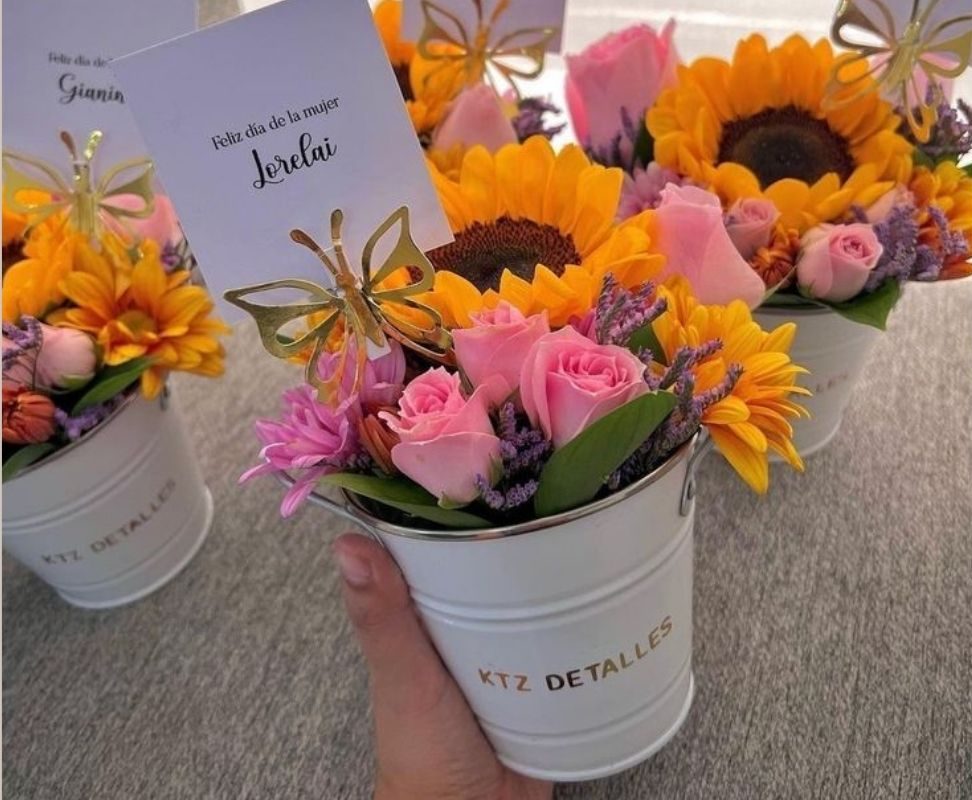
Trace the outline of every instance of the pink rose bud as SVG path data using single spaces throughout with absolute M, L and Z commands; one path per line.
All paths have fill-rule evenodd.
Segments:
M 913 202 L 913 194 L 903 186 L 898 184 L 883 194 L 871 205 L 865 211 L 866 221 L 871 224 L 882 223 L 897 206 Z
M 593 342 L 570 326 L 539 338 L 527 355 L 521 372 L 520 389 L 524 408 L 533 424 L 539 426 L 558 448 L 562 447 L 596 421 L 630 401 L 649 391 L 644 379 L 645 365 L 627 349 L 612 345 L 601 345 Z
M 23 353 L 4 372 L 4 379 L 15 384 L 44 391 L 67 388 L 71 384 L 83 384 L 93 378 L 97 362 L 95 343 L 92 337 L 81 331 L 68 328 L 59 328 L 40 323 L 42 334 L 42 346 L 35 358 L 34 351 Z M 14 346 L 5 336 L 3 340 L 4 352 Z
M 575 132 L 580 142 L 598 152 L 610 151 L 621 133 L 622 156 L 630 158 L 633 145 L 623 133 L 623 109 L 636 127 L 661 92 L 675 83 L 678 58 L 672 39 L 675 23 L 671 19 L 659 34 L 648 25 L 640 24 L 609 34 L 589 46 L 579 54 L 567 56 L 566 100 Z
M 511 121 L 504 112 L 500 99 L 488 84 L 479 84 L 463 90 L 453 102 L 447 115 L 434 134 L 432 144 L 434 148 L 447 150 L 458 144 L 467 148 L 481 144 L 491 152 L 495 152 L 505 145 L 517 142 L 517 136 Z
M 658 250 L 666 256 L 666 265 L 660 280 L 676 274 L 684 276 L 689 282 L 697 299 L 704 304 L 725 305 L 740 298 L 751 308 L 758 306 L 766 291 L 763 281 L 739 252 L 727 231 L 719 197 L 698 187 L 669 184 L 661 193 L 661 201 L 654 213 L 655 238 Z
M 142 219 L 125 217 L 123 222 L 111 217 L 107 218 L 109 226 L 116 233 L 122 236 L 129 236 L 133 233 L 140 239 L 152 240 L 163 246 L 167 244 L 174 245 L 181 243 L 184 237 L 172 204 L 166 195 L 156 194 L 154 198 L 154 209 L 149 217 Z M 111 198 L 108 202 L 113 206 L 136 212 L 144 207 L 142 199 L 135 195 L 119 195 Z
M 378 415 L 402 441 L 391 449 L 391 458 L 396 468 L 446 504 L 461 505 L 474 501 L 481 494 L 476 480 L 481 477 L 492 485 L 497 466 L 501 463 L 499 442 L 489 416 L 485 387 L 476 390 L 468 400 L 462 394 L 460 377 L 440 367 L 428 371 L 412 380 L 401 395 L 398 415 L 382 412 Z
M 773 229 L 781 214 L 771 201 L 759 198 L 744 198 L 739 200 L 730 208 L 725 217 L 725 225 L 730 238 L 742 257 L 749 262 L 760 248 L 768 246 L 772 236 Z
M 862 290 L 869 276 L 881 257 L 883 249 L 873 229 L 867 224 L 855 223 L 844 225 L 822 225 L 807 232 L 804 236 L 796 265 L 797 277 L 800 288 L 811 297 L 834 302 L 841 302 L 851 299 Z
M 471 316 L 474 328 L 453 330 L 454 348 L 458 364 L 474 387 L 490 385 L 489 395 L 494 404 L 498 404 L 511 395 L 519 386 L 521 368 L 527 353 L 535 342 L 550 331 L 546 313 L 526 317 L 515 307 L 502 300 L 495 309 L 483 311 Z

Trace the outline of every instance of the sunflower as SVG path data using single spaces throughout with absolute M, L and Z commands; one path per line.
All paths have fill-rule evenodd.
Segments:
M 41 318 L 52 310 L 65 302 L 65 296 L 60 288 L 60 283 L 71 271 L 88 250 L 85 246 L 85 237 L 69 226 L 63 214 L 49 218 L 33 228 L 23 246 L 21 260 L 16 261 L 4 272 L 2 311 L 3 321 L 15 322 L 23 315 Z M 9 224 L 5 212 L 4 225 Z
M 746 482 L 757 492 L 764 493 L 768 487 L 768 451 L 773 451 L 798 470 L 803 471 L 803 463 L 792 443 L 792 427 L 789 420 L 806 414 L 805 410 L 790 399 L 792 394 L 808 395 L 807 390 L 794 384 L 796 377 L 807 371 L 791 362 L 788 352 L 797 330 L 792 322 L 767 333 L 754 321 L 746 304 L 738 299 L 726 306 L 702 305 L 695 298 L 687 281 L 676 277 L 659 288 L 659 295 L 667 300 L 667 310 L 652 325 L 669 363 L 680 346 L 698 346 L 715 338 L 722 342 L 722 348 L 694 368 L 695 393 L 699 394 L 720 385 L 732 365 L 739 365 L 743 370 L 730 394 L 707 408 L 701 418 L 717 448 Z
M 79 329 L 94 334 L 102 351 L 104 363 L 112 367 L 145 355 L 155 361 L 141 376 L 142 393 L 149 398 L 157 396 L 170 369 L 210 376 L 222 375 L 224 350 L 215 337 L 230 330 L 225 324 L 212 317 L 213 304 L 203 287 L 184 285 L 190 276 L 186 269 L 167 274 L 161 262 L 159 244 L 145 240 L 134 263 L 120 238 L 106 233 L 99 252 L 85 241 L 79 248 L 80 257 L 73 270 L 60 283 L 61 292 L 77 307 L 60 309 L 47 319 L 52 324 Z
M 896 183 L 906 182 L 911 170 L 913 145 L 896 132 L 900 121 L 876 90 L 854 96 L 845 88 L 829 98 L 825 97 L 832 68 L 839 61 L 826 39 L 812 45 L 800 35 L 792 35 L 781 45 L 770 50 L 762 36 L 753 35 L 738 44 L 732 63 L 705 57 L 679 69 L 677 86 L 663 92 L 647 116 L 647 126 L 655 141 L 655 158 L 659 163 L 715 190 L 727 205 L 742 197 L 766 197 L 776 204 L 784 224 L 803 232 L 817 223 L 837 220 L 853 205 L 866 207 Z M 843 69 L 848 79 L 868 69 L 865 60 Z
M 921 243 L 930 246 L 944 261 L 941 279 L 955 278 L 972 275 L 972 264 L 968 260 L 972 247 L 972 177 L 951 161 L 943 161 L 933 169 L 921 166 L 915 169 L 909 186 L 918 208 L 918 219 Z M 949 254 L 942 245 L 942 232 L 929 207 L 937 208 L 947 225 L 948 232 L 965 238 L 964 253 Z
M 466 84 L 465 66 L 461 60 L 444 60 L 423 58 L 418 55 L 415 43 L 401 39 L 402 17 L 402 0 L 382 0 L 374 10 L 373 18 L 395 74 L 410 117 L 417 134 L 425 140 L 445 114 L 448 105 Z M 432 52 L 447 51 L 448 45 L 432 44 Z
M 420 298 L 441 313 L 448 328 L 470 326 L 470 314 L 506 300 L 527 315 L 547 310 L 552 326 L 561 326 L 592 308 L 600 292 L 605 274 L 613 274 L 623 287 L 633 287 L 652 279 L 663 267 L 663 257 L 653 252 L 644 220 L 638 216 L 619 225 L 615 221 L 624 173 L 590 163 L 580 148 L 570 144 L 557 153 L 543 136 L 535 136 L 523 144 L 508 144 L 493 155 L 480 145 L 469 150 L 463 160 L 458 181 L 451 181 L 433 168 L 435 183 L 456 240 L 427 254 L 437 270 L 434 289 Z

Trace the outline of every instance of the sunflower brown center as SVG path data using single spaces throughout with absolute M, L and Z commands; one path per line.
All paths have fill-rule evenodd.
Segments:
M 507 269 L 520 278 L 531 281 L 537 264 L 541 263 L 558 275 L 562 275 L 567 264 L 580 264 L 581 258 L 571 237 L 552 226 L 525 219 L 513 219 L 505 216 L 489 223 L 476 223 L 455 235 L 455 241 L 431 251 L 428 255 L 436 269 L 454 272 L 466 278 L 481 291 L 498 288 L 502 272 Z
M 826 123 L 791 105 L 783 108 L 766 109 L 754 115 L 727 123 L 724 127 L 719 150 L 719 162 L 731 161 L 744 165 L 755 174 L 764 188 L 780 179 L 793 178 L 812 184 L 828 172 L 837 172 L 843 182 L 849 177 L 855 166 L 846 139 L 832 130 Z
M 413 101 L 415 98 L 412 89 L 410 79 L 410 70 L 408 62 L 403 64 L 394 65 L 393 69 L 403 98 L 407 101 Z

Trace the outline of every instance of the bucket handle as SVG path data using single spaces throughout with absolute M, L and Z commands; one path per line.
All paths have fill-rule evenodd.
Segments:
M 377 533 L 359 513 L 349 504 L 336 502 L 316 491 L 312 491 L 308 497 L 308 501 L 312 504 L 330 511 L 343 519 L 363 529 L 374 537 L 379 538 Z M 283 485 L 289 489 L 295 484 L 296 480 L 287 473 L 278 471 L 274 474 Z
M 703 459 L 714 447 L 714 441 L 704 427 L 700 434 L 699 442 L 689 460 L 681 494 L 679 511 L 680 515 L 684 517 L 689 515 L 696 492 L 696 471 L 699 464 Z

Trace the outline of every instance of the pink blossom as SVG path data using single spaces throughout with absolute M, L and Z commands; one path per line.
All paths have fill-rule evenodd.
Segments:
M 489 383 L 491 400 L 498 405 L 518 388 L 522 364 L 527 352 L 536 341 L 550 330 L 546 313 L 525 317 L 517 308 L 502 300 L 495 309 L 486 310 L 472 316 L 473 327 L 453 331 L 454 347 L 458 364 L 475 388 Z
M 567 56 L 566 100 L 575 132 L 581 143 L 597 152 L 610 151 L 620 136 L 624 158 L 630 159 L 633 144 L 623 133 L 623 114 L 627 113 L 636 126 L 661 92 L 675 83 L 678 58 L 672 39 L 675 23 L 671 19 L 659 34 L 648 25 L 640 24 L 612 33 L 593 43 L 579 54 Z
M 505 113 L 500 99 L 489 85 L 482 83 L 466 89 L 453 101 L 447 115 L 435 132 L 432 143 L 433 148 L 447 150 L 458 144 L 466 148 L 482 144 L 491 152 L 495 152 L 505 145 L 517 142 L 517 136 L 511 121 Z
M 673 171 L 660 166 L 657 162 L 651 162 L 646 168 L 636 167 L 631 174 L 625 173 L 617 216 L 618 220 L 624 220 L 637 215 L 643 211 L 656 208 L 661 202 L 663 189 L 669 184 L 684 185 L 686 180 Z
M 666 265 L 660 280 L 676 274 L 686 277 L 699 301 L 705 304 L 725 305 L 736 299 L 743 299 L 751 309 L 761 302 L 765 292 L 763 281 L 740 254 L 727 232 L 719 199 L 713 194 L 693 186 L 676 186 L 670 183 L 661 193 L 662 201 L 654 213 L 656 243 L 660 252 L 666 256 Z
M 399 402 L 398 415 L 382 412 L 378 415 L 401 440 L 391 451 L 392 460 L 397 469 L 448 505 L 462 505 L 474 501 L 481 493 L 476 480 L 481 476 L 492 484 L 497 465 L 501 463 L 499 443 L 489 416 L 486 387 L 479 388 L 467 399 L 463 396 L 460 376 L 440 367 L 428 371 L 412 380 L 405 389 Z
M 66 388 L 70 385 L 87 383 L 94 375 L 97 364 L 97 359 L 94 339 L 86 333 L 75 329 L 54 327 L 38 322 L 42 335 L 40 350 L 25 351 L 4 370 L 4 378 L 19 385 L 46 391 Z M 4 336 L 3 349 L 5 353 L 16 346 Z
M 557 448 L 562 447 L 599 419 L 649 390 L 644 378 L 645 365 L 626 348 L 595 343 L 570 326 L 543 337 L 533 345 L 524 362 L 520 382 L 521 397 L 525 411 L 533 424 L 540 427 Z
M 884 250 L 871 225 L 856 223 L 846 225 L 821 225 L 807 232 L 802 241 L 802 248 L 796 263 L 797 280 L 800 287 L 808 296 L 832 302 L 843 302 L 856 296 L 864 287 L 871 272 L 877 264 Z
M 730 238 L 742 257 L 748 261 L 754 256 L 759 249 L 769 245 L 775 225 L 781 214 L 772 201 L 760 198 L 742 198 L 734 203 L 725 216 L 725 225 Z

